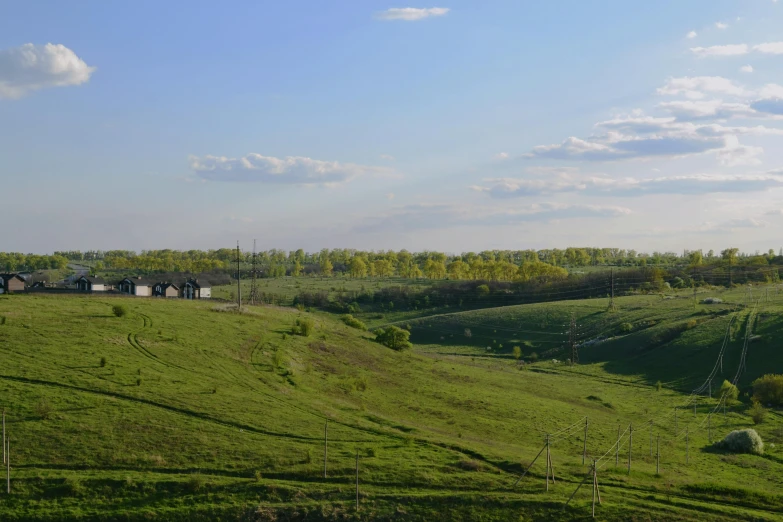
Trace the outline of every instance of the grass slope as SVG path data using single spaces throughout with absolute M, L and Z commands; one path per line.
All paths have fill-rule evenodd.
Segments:
M 432 344 L 407 353 L 396 353 L 371 341 L 372 335 L 349 328 L 330 316 L 272 307 L 249 307 L 241 314 L 214 303 L 144 299 L 33 295 L 0 297 L 0 395 L 11 440 L 12 494 L 0 497 L 0 520 L 301 520 L 373 519 L 445 520 L 574 519 L 589 515 L 590 488 L 580 490 L 566 512 L 561 507 L 587 472 L 582 465 L 582 418 L 589 417 L 588 455 L 599 457 L 616 441 L 618 425 L 635 424 L 632 474 L 607 457 L 599 474 L 602 487 L 601 519 L 686 520 L 777 519 L 782 506 L 783 461 L 775 448 L 764 457 L 722 455 L 709 451 L 706 430 L 699 430 L 711 402 L 704 398 L 695 414 L 682 412 L 677 431 L 690 424 L 690 464 L 685 466 L 684 443 L 677 440 L 670 418 L 653 430 L 661 435 L 662 475 L 658 476 L 648 450 L 649 418 L 664 418 L 685 396 L 673 389 L 654 390 L 644 372 L 610 371 L 610 353 L 598 356 L 595 363 L 569 368 L 543 361 L 519 371 L 509 358 L 468 356 L 477 346 L 452 343 L 436 354 Z M 649 305 L 625 297 L 618 303 L 639 321 L 660 317 L 657 327 L 687 319 L 687 309 L 660 299 Z M 715 345 L 722 340 L 726 317 L 718 313 L 684 333 L 701 332 L 705 354 L 694 363 L 693 376 L 708 374 Z M 546 493 L 541 460 L 515 488 L 515 477 L 540 451 L 545 435 L 575 424 L 573 432 L 553 438 L 552 453 L 558 483 Z M 539 331 L 558 330 L 559 318 L 579 309 L 596 324 L 611 325 L 599 300 L 546 305 L 553 324 Z M 714 422 L 714 438 L 751 423 L 738 409 Z M 291 324 L 302 314 L 314 318 L 316 329 L 310 337 L 290 335 Z M 760 431 L 766 442 L 783 442 L 780 418 L 774 414 Z M 769 307 L 758 331 L 769 337 L 776 331 L 777 311 Z M 360 455 L 361 511 L 353 513 L 356 452 Z M 325 419 L 329 419 L 328 477 L 323 477 L 323 435 Z M 111 306 L 123 302 L 131 312 L 122 319 L 111 315 Z M 540 318 L 540 305 L 530 305 L 508 324 L 528 315 Z M 673 360 L 671 370 L 681 380 L 689 373 Z M 666 351 L 685 340 L 678 337 L 655 348 Z

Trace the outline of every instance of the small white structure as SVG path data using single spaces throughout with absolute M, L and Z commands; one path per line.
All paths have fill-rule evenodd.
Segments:
M 90 276 L 82 276 L 77 279 L 75 283 L 78 290 L 83 291 L 89 292 L 106 291 L 106 283 L 102 278 Z
M 125 278 L 119 283 L 118 288 L 122 293 L 139 296 L 152 296 L 152 287 L 155 283 L 145 278 L 138 277 L 134 278 Z
M 200 281 L 197 279 L 188 279 L 182 288 L 182 297 L 186 299 L 206 299 L 211 298 L 211 285 L 205 281 Z

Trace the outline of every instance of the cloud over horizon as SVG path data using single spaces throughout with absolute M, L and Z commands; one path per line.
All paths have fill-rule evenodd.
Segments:
M 0 98 L 15 99 L 20 98 L 34 91 L 51 87 L 74 86 L 88 82 L 96 67 L 89 66 L 70 49 L 61 44 L 56 44 L 35 45 L 30 42 L 21 46 L 0 50 Z
M 450 9 L 441 7 L 421 8 L 406 7 L 404 8 L 391 8 L 381 12 L 377 13 L 376 18 L 389 21 L 418 21 L 426 18 L 444 16 L 450 11 Z
M 189 157 L 191 169 L 203 178 L 212 181 L 235 182 L 253 182 L 287 184 L 332 186 L 349 181 L 365 174 L 388 174 L 392 172 L 390 168 L 317 160 L 305 157 L 293 157 L 278 158 L 251 153 L 241 158 L 232 158 L 208 155 L 201 157 L 193 156 Z

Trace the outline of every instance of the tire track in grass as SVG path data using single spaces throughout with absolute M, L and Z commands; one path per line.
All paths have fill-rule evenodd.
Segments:
M 128 334 L 127 339 L 128 343 L 138 352 L 143 356 L 157 363 L 170 368 L 174 368 L 193 373 L 198 373 L 193 370 L 176 364 L 165 361 L 161 359 L 143 346 L 138 338 L 139 333 L 152 327 L 153 323 L 151 318 L 144 314 L 138 313 L 136 314 L 143 319 L 143 329 L 137 332 L 132 332 Z

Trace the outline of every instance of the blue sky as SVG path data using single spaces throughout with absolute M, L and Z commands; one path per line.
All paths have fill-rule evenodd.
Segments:
M 216 248 L 258 239 L 260 248 L 333 248 L 466 250 L 614 245 L 638 250 L 739 247 L 749 251 L 780 247 L 774 233 L 783 222 L 783 4 L 772 0 L 614 1 L 454 1 L 418 5 L 359 0 L 335 2 L 45 2 L 5 4 L 0 22 L 0 173 L 5 188 L 0 214 L 4 227 L 0 249 L 40 253 L 60 249 Z

